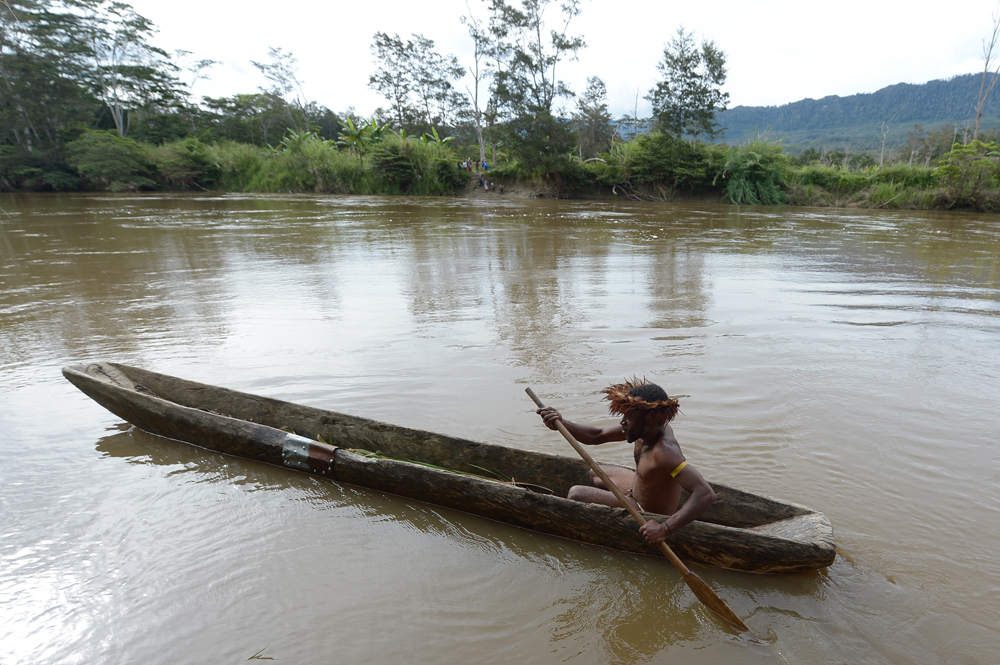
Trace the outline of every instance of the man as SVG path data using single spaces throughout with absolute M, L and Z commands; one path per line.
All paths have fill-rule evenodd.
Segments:
M 711 487 L 693 466 L 687 464 L 669 423 L 676 415 L 680 403 L 670 398 L 660 386 L 643 380 L 635 380 L 613 385 L 603 391 L 612 414 L 622 416 L 620 424 L 603 428 L 575 423 L 562 418 L 558 411 L 548 406 L 537 410 L 548 428 L 555 430 L 557 421 L 561 421 L 570 433 L 580 442 L 587 445 L 626 440 L 634 445 L 635 470 L 613 465 L 601 465 L 602 469 L 628 499 L 640 510 L 669 516 L 665 522 L 650 520 L 639 529 L 650 544 L 657 544 L 704 513 L 717 497 Z M 623 507 L 595 473 L 591 472 L 592 486 L 577 485 L 570 488 L 568 499 L 617 507 Z M 681 487 L 691 492 L 688 499 L 678 511 Z

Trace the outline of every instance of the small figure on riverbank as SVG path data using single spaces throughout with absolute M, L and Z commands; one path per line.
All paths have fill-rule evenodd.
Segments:
M 483 163 L 483 168 L 484 172 L 488 171 L 490 167 L 489 164 L 490 163 L 486 160 L 484 160 Z
M 480 174 L 478 179 L 479 183 L 479 186 L 482 187 L 484 182 L 484 179 L 482 175 Z
M 479 160 L 476 160 L 475 163 L 475 169 L 478 174 L 480 168 L 480 164 Z
M 669 424 L 676 414 L 679 406 L 678 400 L 670 398 L 659 385 L 634 379 L 603 390 L 612 414 L 622 416 L 620 424 L 602 428 L 566 421 L 555 408 L 545 407 L 536 410 L 548 428 L 555 430 L 557 420 L 582 444 L 593 445 L 616 441 L 627 441 L 634 444 L 635 471 L 617 465 L 600 465 L 608 476 L 638 510 L 671 516 L 664 522 L 651 520 L 639 529 L 650 544 L 664 542 L 666 537 L 701 516 L 716 499 L 713 489 L 697 470 L 687 463 Z M 605 487 L 597 475 L 591 471 L 592 486 L 576 485 L 569 490 L 568 498 L 577 501 L 622 507 L 613 493 Z M 690 497 L 678 511 L 681 488 L 690 492 Z
M 502 195 L 504 191 L 504 187 L 503 183 L 500 183 L 499 188 L 499 194 Z

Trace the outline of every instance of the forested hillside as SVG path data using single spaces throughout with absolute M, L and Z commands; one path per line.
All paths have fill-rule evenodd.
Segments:
M 719 119 L 725 129 L 724 140 L 730 143 L 738 142 L 756 131 L 770 134 L 772 138 L 783 138 L 786 146 L 796 152 L 811 148 L 842 151 L 849 146 L 852 151 L 871 150 L 881 147 L 883 122 L 888 126 L 887 147 L 898 147 L 906 141 L 906 133 L 919 123 L 928 132 L 952 124 L 959 140 L 966 123 L 971 130 L 975 117 L 981 74 L 966 74 L 920 84 L 899 83 L 874 92 L 841 97 L 834 95 L 817 100 L 807 99 L 776 107 L 735 107 L 720 114 Z M 1000 126 L 1000 96 L 991 95 L 984 109 L 983 129 Z

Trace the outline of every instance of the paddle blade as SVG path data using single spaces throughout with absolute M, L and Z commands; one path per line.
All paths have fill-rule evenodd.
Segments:
M 751 631 L 721 598 L 721 597 L 693 572 L 688 571 L 684 576 L 685 581 L 696 596 L 704 605 L 740 631 L 753 635 Z

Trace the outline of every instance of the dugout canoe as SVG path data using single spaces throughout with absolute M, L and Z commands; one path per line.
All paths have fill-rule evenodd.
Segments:
M 619 550 L 653 556 L 663 556 L 640 536 L 637 524 L 624 509 L 575 502 L 564 498 L 572 484 L 589 484 L 589 470 L 581 459 L 523 450 L 432 433 L 203 384 L 116 363 L 102 362 L 63 367 L 63 376 L 108 410 L 146 432 L 219 452 L 320 476 L 339 482 L 438 505 L 531 530 Z M 831 523 L 823 514 L 806 507 L 711 482 L 718 499 L 702 517 L 668 538 L 667 543 L 682 559 L 711 566 L 763 573 L 801 572 L 826 567 L 835 560 L 835 543 Z M 482 476 L 504 477 L 515 482 L 502 482 Z M 661 515 L 645 513 L 647 519 L 666 519 Z

